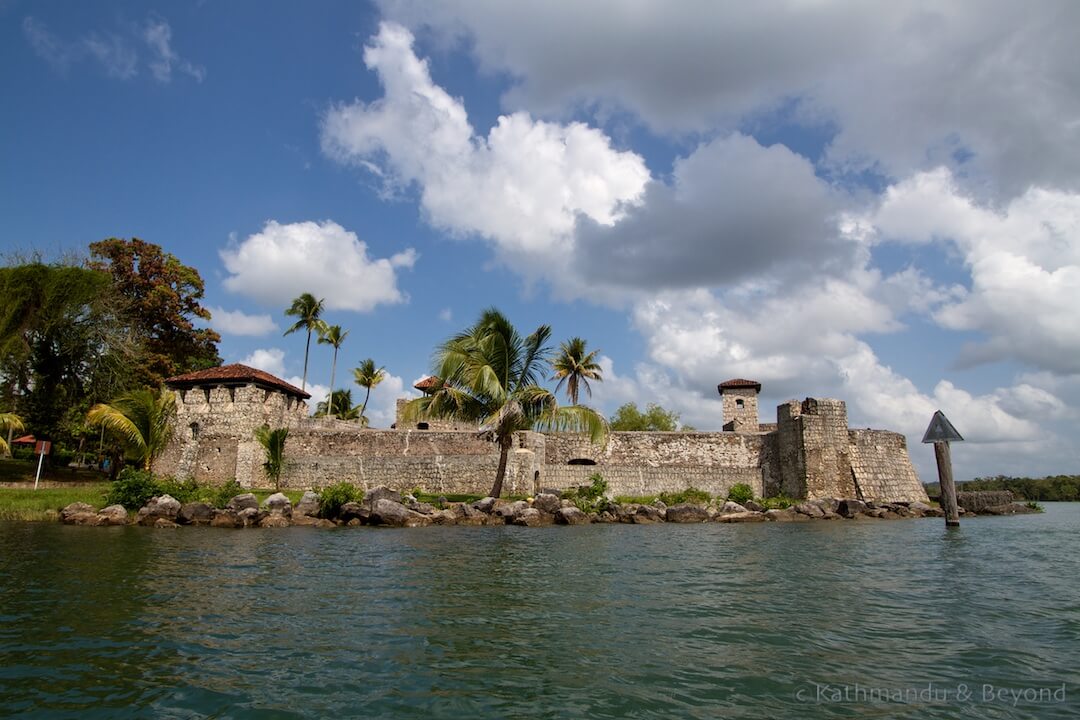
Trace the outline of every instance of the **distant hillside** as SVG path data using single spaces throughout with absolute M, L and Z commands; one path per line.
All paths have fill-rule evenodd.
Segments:
M 1080 501 L 1080 475 L 1059 475 L 1040 478 L 1021 478 L 1002 476 L 979 478 L 969 481 L 957 483 L 958 490 L 967 491 L 996 490 L 1009 490 L 1019 499 L 1042 501 Z M 940 494 L 939 483 L 924 483 L 928 495 L 937 498 Z

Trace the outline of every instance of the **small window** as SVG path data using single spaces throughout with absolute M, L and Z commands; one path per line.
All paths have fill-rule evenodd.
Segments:
M 743 399 L 736 399 L 736 407 L 740 409 L 743 409 L 745 404 Z
M 429 423 L 425 422 L 421 422 L 417 424 L 417 429 L 420 430 L 428 430 L 429 428 Z
M 189 426 L 191 433 L 191 438 L 194 440 L 198 440 L 200 428 L 198 422 L 192 422 Z
M 569 460 L 568 465 L 577 465 L 592 466 L 597 464 L 595 460 L 590 459 L 586 458 L 577 458 Z

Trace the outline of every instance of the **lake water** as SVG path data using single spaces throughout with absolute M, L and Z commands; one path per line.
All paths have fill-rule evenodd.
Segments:
M 1045 515 L 965 520 L 959 531 L 945 529 L 942 519 L 791 524 L 464 528 L 228 530 L 70 527 L 53 524 L 0 523 L 0 716 L 106 718 L 139 717 L 519 717 L 1080 718 L 1080 504 L 1048 504 Z

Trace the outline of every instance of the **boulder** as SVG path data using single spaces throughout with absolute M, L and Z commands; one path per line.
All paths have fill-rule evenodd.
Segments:
M 709 518 L 708 510 L 703 506 L 690 503 L 683 503 L 668 507 L 666 511 L 666 521 L 676 523 L 699 523 L 706 522 Z
M 839 501 L 838 508 L 834 511 L 838 514 L 846 518 L 851 518 L 861 513 L 864 513 L 868 510 L 865 502 L 855 499 L 844 499 Z
M 541 493 L 536 495 L 533 501 L 533 507 L 541 511 L 553 514 L 561 507 L 560 498 L 556 495 L 545 493 Z
M 318 517 L 320 507 L 320 503 L 318 494 L 309 490 L 304 493 L 300 500 L 293 509 L 293 514 L 298 515 L 312 517 Z
M 454 525 L 458 524 L 459 516 L 449 509 L 445 509 L 436 511 L 430 515 L 432 523 L 438 525 Z
M 618 521 L 617 516 L 613 513 L 606 510 L 601 512 L 597 515 L 596 522 L 601 523 L 612 523 Z
M 812 502 L 803 502 L 794 506 L 794 510 L 798 513 L 811 518 L 820 518 L 824 516 L 824 511 L 819 504 Z
M 520 526 L 535 527 L 543 525 L 549 525 L 553 522 L 549 514 L 546 519 L 543 512 L 533 507 L 528 507 L 513 517 L 512 524 Z
M 556 510 L 554 514 L 554 520 L 557 524 L 564 525 L 580 525 L 589 524 L 590 520 L 586 513 L 575 507 L 561 507 Z
M 786 509 L 774 509 L 766 510 L 763 514 L 766 519 L 770 521 L 781 522 L 804 522 L 809 520 L 809 517 L 796 511 L 791 507 Z
M 266 528 L 274 528 L 289 527 L 291 524 L 290 518 L 279 512 L 273 512 L 268 514 L 260 520 L 259 527 Z
M 243 527 L 243 522 L 235 512 L 226 509 L 222 510 L 214 510 L 210 523 L 211 527 L 232 528 Z
M 236 513 L 238 518 L 240 519 L 244 527 L 251 527 L 256 526 L 269 514 L 264 511 L 260 511 L 258 507 L 247 507 Z
M 748 512 L 748 509 L 743 505 L 730 501 L 726 501 L 720 509 L 721 514 L 743 513 Z
M 431 524 L 431 517 L 424 515 L 410 510 L 402 504 L 388 499 L 377 499 L 371 507 L 370 518 L 372 523 L 394 527 L 417 527 Z
M 209 524 L 214 514 L 214 508 L 210 505 L 204 502 L 190 502 L 182 505 L 179 512 L 176 520 L 179 524 L 198 525 L 202 525 Z
M 763 512 L 767 509 L 761 504 L 752 499 L 743 504 L 746 510 L 750 511 L 759 512 Z
M 840 501 L 834 498 L 822 498 L 811 501 L 820 506 L 824 513 L 838 513 Z
M 887 509 L 879 507 L 869 508 L 868 509 L 865 514 L 866 516 L 875 518 L 880 519 L 885 519 L 889 513 Z
M 60 521 L 66 524 L 91 525 L 96 525 L 98 521 L 98 516 L 93 506 L 82 502 L 76 502 L 65 506 L 60 512 Z
M 121 525 L 127 524 L 128 518 L 128 514 L 126 510 L 122 505 L 115 504 L 106 507 L 97 513 L 98 522 L 95 524 L 104 526 Z
M 632 517 L 633 524 L 647 524 L 663 522 L 664 518 L 661 510 L 649 505 L 642 505 L 637 508 Z
M 496 505 L 496 499 L 489 496 L 471 503 L 471 507 L 483 513 L 491 513 Z
M 173 523 L 178 516 L 181 504 L 171 496 L 166 494 L 151 499 L 138 513 L 136 522 L 141 525 L 154 525 L 157 519 L 166 519 Z
M 741 513 L 730 513 L 718 515 L 715 520 L 722 523 L 734 523 L 757 522 L 762 522 L 767 520 L 764 514 L 751 511 L 746 511 Z
M 350 501 L 341 505 L 338 511 L 337 519 L 345 523 L 348 523 L 355 519 L 362 523 L 369 522 L 372 514 L 371 508 L 365 504 Z
M 287 517 L 291 517 L 293 511 L 291 502 L 285 494 L 279 492 L 268 496 L 261 506 L 271 514 L 279 514 Z
M 562 498 L 560 501 L 560 507 L 576 507 L 571 499 Z
M 385 486 L 379 486 L 364 493 L 364 502 L 372 508 L 378 500 L 387 500 L 401 505 L 403 501 L 402 494 Z
M 413 501 L 402 503 L 412 511 L 427 515 L 433 514 L 436 510 L 434 506 L 428 503 L 417 502 L 414 498 Z
M 174 529 L 180 527 L 177 523 L 165 517 L 158 517 L 153 523 L 153 527 L 158 528 Z
M 917 517 L 924 516 L 934 509 L 929 505 L 919 501 L 908 504 L 908 511 Z
M 495 506 L 494 514 L 503 518 L 509 523 L 516 519 L 522 513 L 526 510 L 531 509 L 527 502 L 519 500 L 507 504 Z
M 335 523 L 329 519 L 325 519 L 304 515 L 294 515 L 292 519 L 292 524 L 296 526 L 307 526 L 321 528 L 331 528 L 336 527 Z
M 257 510 L 259 506 L 257 499 L 252 493 L 243 493 L 232 498 L 226 505 L 226 509 L 238 513 L 246 509 L 253 509 Z

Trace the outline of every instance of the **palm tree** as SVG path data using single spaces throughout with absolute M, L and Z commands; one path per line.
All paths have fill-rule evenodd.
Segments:
M 542 325 L 524 339 L 498 310 L 491 308 L 484 311 L 475 325 L 441 344 L 436 352 L 434 374 L 440 381 L 423 397 L 406 404 L 405 417 L 410 420 L 422 417 L 444 417 L 469 422 L 480 422 L 480 433 L 499 444 L 500 457 L 491 496 L 500 497 L 514 432 L 523 430 L 587 431 L 595 443 L 606 438 L 607 426 L 603 417 L 593 409 L 583 406 L 559 407 L 554 394 L 538 385 L 550 351 L 546 344 L 552 331 L 548 325 Z
M 578 337 L 573 337 L 569 341 L 562 343 L 558 355 L 550 362 L 555 372 L 552 379 L 559 379 L 555 392 L 559 391 L 565 382 L 568 397 L 572 405 L 577 405 L 580 387 L 584 388 L 588 396 L 591 397 L 591 388 L 588 381 L 593 380 L 599 382 L 603 381 L 601 367 L 595 360 L 598 350 L 586 353 L 586 341 Z
M 383 367 L 376 368 L 374 360 L 369 358 L 362 361 L 358 367 L 353 370 L 354 376 L 354 381 L 360 386 L 366 389 L 365 397 L 360 409 L 360 415 L 362 419 L 365 418 L 366 407 L 370 396 L 371 390 L 385 379 L 386 373 Z
M 143 389 L 128 392 L 113 400 L 111 404 L 97 404 L 92 407 L 86 417 L 87 425 L 101 426 L 117 437 L 125 447 L 127 454 L 138 461 L 143 469 L 150 470 L 154 461 L 165 448 L 171 438 L 172 428 L 171 422 L 176 412 L 175 397 L 172 391 L 164 387 L 158 391 Z
M 288 428 L 283 428 L 270 429 L 269 425 L 265 424 L 255 430 L 255 437 L 264 450 L 266 459 L 263 466 L 266 477 L 274 483 L 275 490 L 280 490 L 280 476 L 284 467 L 284 448 L 288 433 Z
M 10 434 L 17 431 L 20 432 L 24 429 L 24 425 L 20 417 L 13 413 L 0 413 L 0 455 L 9 455 L 11 452 L 8 440 L 3 437 L 2 433 L 8 433 L 10 440 Z
M 300 329 L 306 329 L 307 337 L 302 384 L 301 390 L 306 390 L 306 378 L 310 346 L 310 339 L 313 331 L 320 331 L 325 325 L 320 318 L 323 309 L 324 299 L 317 300 L 311 293 L 304 293 L 293 300 L 292 305 L 285 311 L 286 315 L 297 317 L 297 321 L 283 334 L 288 335 Z
M 350 389 L 333 390 L 332 397 L 332 406 L 337 409 L 335 417 L 342 420 L 352 421 L 360 418 L 360 410 L 359 406 L 353 406 L 351 393 Z M 317 404 L 314 416 L 321 417 L 328 415 L 330 403 L 330 398 L 326 401 L 322 401 Z
M 332 346 L 334 351 L 333 354 L 329 403 L 329 410 L 327 414 L 333 418 L 335 401 L 334 394 L 334 385 L 336 370 L 336 359 L 338 351 L 349 331 L 343 331 L 339 325 L 332 325 L 324 328 L 318 339 L 318 344 L 328 344 Z

